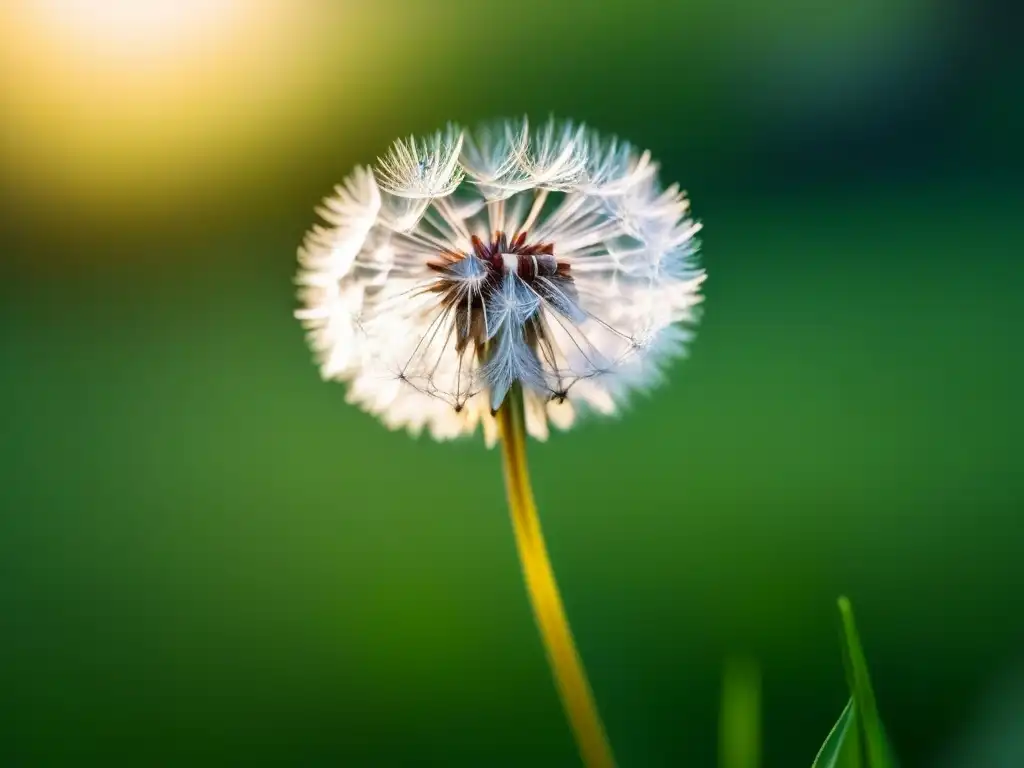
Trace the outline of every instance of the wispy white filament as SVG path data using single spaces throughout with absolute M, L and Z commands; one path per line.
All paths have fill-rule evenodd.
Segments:
M 685 353 L 704 275 L 696 262 L 698 224 L 689 218 L 686 198 L 676 185 L 661 187 L 652 156 L 616 138 L 604 138 L 580 124 L 553 120 L 534 129 L 524 120 L 492 122 L 471 133 L 453 126 L 426 139 L 399 140 L 374 169 L 357 168 L 318 211 L 325 224 L 313 227 L 299 250 L 300 318 L 325 378 L 348 382 L 348 400 L 379 416 L 387 426 L 447 439 L 470 433 L 480 424 L 490 445 L 497 435 L 493 413 L 515 382 L 524 386 L 529 434 L 544 440 L 550 424 L 567 429 L 582 410 L 611 414 L 634 392 L 659 383 L 665 363 Z

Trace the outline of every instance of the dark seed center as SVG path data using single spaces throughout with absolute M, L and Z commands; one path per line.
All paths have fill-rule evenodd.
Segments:
M 490 299 L 500 288 L 505 275 L 512 271 L 543 299 L 552 301 L 556 296 L 575 295 L 569 263 L 555 258 L 553 243 L 528 243 L 526 232 L 520 232 L 510 239 L 503 231 L 497 231 L 488 243 L 476 236 L 471 237 L 472 252 L 448 251 L 440 252 L 438 260 L 428 262 L 428 266 L 440 275 L 432 290 L 443 295 L 442 300 L 453 313 L 456 326 L 456 348 L 460 353 L 472 342 L 479 352 L 486 338 L 485 309 Z M 472 255 L 486 266 L 487 273 L 468 297 L 465 292 L 459 290 L 458 265 Z M 539 322 L 531 321 L 526 331 L 532 347 L 542 342 L 543 330 Z

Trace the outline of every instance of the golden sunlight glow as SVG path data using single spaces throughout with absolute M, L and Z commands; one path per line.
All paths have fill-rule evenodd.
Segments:
M 331 138 L 369 117 L 365 94 L 401 61 L 368 55 L 380 43 L 376 21 L 364 5 L 301 0 L 4 0 L 0 2 L 0 112 L 4 137 L 0 144 L 0 188 L 29 214 L 67 203 L 91 216 L 130 218 L 142 210 L 168 210 L 173 204 L 194 207 L 202 195 L 227 195 L 307 144 L 310 133 L 330 131 Z
M 227 31 L 232 22 L 237 24 L 246 11 L 246 3 L 241 0 L 38 0 L 31 6 L 38 24 L 52 28 L 55 34 L 64 38 L 68 44 L 91 48 L 96 54 L 123 57 L 127 54 L 137 58 L 144 58 L 181 53 L 180 48 L 201 37 Z

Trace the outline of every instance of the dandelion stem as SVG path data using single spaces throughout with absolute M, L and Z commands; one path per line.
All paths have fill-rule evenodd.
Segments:
M 522 390 L 517 383 L 508 394 L 498 413 L 501 432 L 504 469 L 510 513 L 527 589 L 541 636 L 562 702 L 575 735 L 584 764 L 589 768 L 614 768 L 615 761 L 567 620 L 547 551 L 529 479 L 526 451 L 525 419 Z

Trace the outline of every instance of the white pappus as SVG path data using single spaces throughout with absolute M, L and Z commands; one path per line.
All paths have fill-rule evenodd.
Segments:
M 398 140 L 374 168 L 357 167 L 317 211 L 324 223 L 311 228 L 298 252 L 299 310 L 323 378 L 348 382 L 347 399 L 376 415 L 390 428 L 429 433 L 439 441 L 474 432 L 479 423 L 490 446 L 497 438 L 496 412 L 514 383 L 523 386 L 528 433 L 545 440 L 550 424 L 567 429 L 582 411 L 612 414 L 634 392 L 659 384 L 665 364 L 686 351 L 705 274 L 696 260 L 698 224 L 689 217 L 688 201 L 677 185 L 662 187 L 650 153 L 570 121 L 549 120 L 538 128 L 521 119 L 494 121 L 470 133 L 453 125 L 427 138 Z

